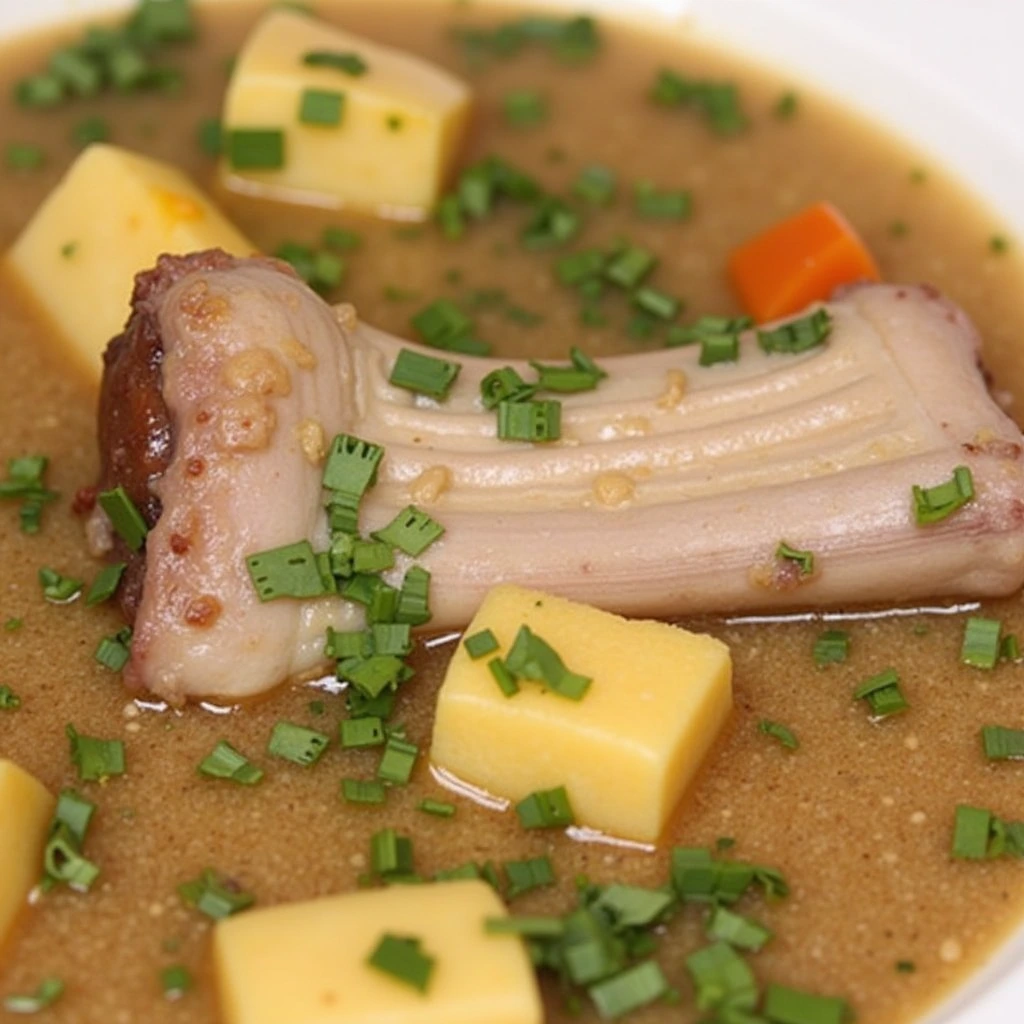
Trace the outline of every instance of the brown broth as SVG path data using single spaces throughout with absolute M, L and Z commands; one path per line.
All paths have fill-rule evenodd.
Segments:
M 1016 862 L 951 863 L 949 853 L 953 807 L 965 801 L 1020 819 L 1019 767 L 985 763 L 977 736 L 981 724 L 1024 726 L 1024 675 L 1014 664 L 986 673 L 959 666 L 963 616 L 920 614 L 851 622 L 853 652 L 847 664 L 817 670 L 809 653 L 821 621 L 762 624 L 694 623 L 731 643 L 737 711 L 656 854 L 521 832 L 514 819 L 460 799 L 454 820 L 437 820 L 415 810 L 423 795 L 443 795 L 422 764 L 412 786 L 392 792 L 384 809 L 351 808 L 339 800 L 339 779 L 372 774 L 378 755 L 331 749 L 311 771 L 271 760 L 262 754 L 272 723 L 283 718 L 332 732 L 340 715 L 340 700 L 294 685 L 226 717 L 198 708 L 162 713 L 137 704 L 91 656 L 98 639 L 118 627 L 114 611 L 46 605 L 35 574 L 43 563 L 86 579 L 95 573 L 68 505 L 76 489 L 94 480 L 93 395 L 68 373 L 42 319 L 8 285 L 0 289 L 0 458 L 36 451 L 52 456 L 52 483 L 63 495 L 37 538 L 18 534 L 15 508 L 0 508 L 0 622 L 19 617 L 21 629 L 0 632 L 0 678 L 23 698 L 19 711 L 0 714 L 0 749 L 55 790 L 77 785 L 100 805 L 86 848 L 103 873 L 89 895 L 56 890 L 29 914 L 3 955 L 0 994 L 31 990 L 47 974 L 64 978 L 68 993 L 47 1018 L 70 1024 L 217 1020 L 207 921 L 180 904 L 175 887 L 209 865 L 229 874 L 266 905 L 352 889 L 366 867 L 370 834 L 388 825 L 415 836 L 417 867 L 423 875 L 467 861 L 551 854 L 560 884 L 516 901 L 517 912 L 557 912 L 571 905 L 575 876 L 657 885 L 666 879 L 668 847 L 736 838 L 735 855 L 780 867 L 793 888 L 784 902 L 741 904 L 777 935 L 751 962 L 758 977 L 849 998 L 863 1024 L 898 1024 L 920 1013 L 987 956 L 1022 914 L 1024 879 Z M 1014 252 L 992 255 L 986 245 L 1000 225 L 923 157 L 802 87 L 797 116 L 784 122 L 771 114 L 777 98 L 794 83 L 693 44 L 608 28 L 603 52 L 593 66 L 568 70 L 531 51 L 474 74 L 480 106 L 465 159 L 498 152 L 559 190 L 591 161 L 616 167 L 623 196 L 637 179 L 694 190 L 695 216 L 685 224 L 638 221 L 627 198 L 592 219 L 580 246 L 624 235 L 663 254 L 655 284 L 688 300 L 688 316 L 737 310 L 721 272 L 728 249 L 758 229 L 818 198 L 832 198 L 861 230 L 890 280 L 929 280 L 964 305 L 983 331 L 987 363 L 998 385 L 1024 401 L 1015 330 L 1024 320 L 1023 270 Z M 349 216 L 271 206 L 218 193 L 227 211 L 256 242 L 271 249 L 284 240 L 314 241 L 325 224 L 353 227 L 365 236 L 341 293 L 369 322 L 406 334 L 410 314 L 435 297 L 500 287 L 516 305 L 544 314 L 543 323 L 525 329 L 496 308 L 479 311 L 480 332 L 503 354 L 561 356 L 572 343 L 598 355 L 639 345 L 622 331 L 627 310 L 609 303 L 614 326 L 600 331 L 580 324 L 577 301 L 552 280 L 549 254 L 524 253 L 515 238 L 523 214 L 503 211 L 454 246 L 426 228 L 417 238 L 398 239 L 395 226 Z M 7 247 L 74 154 L 68 132 L 77 119 L 99 111 L 114 125 L 112 141 L 176 161 L 211 189 L 215 170 L 193 141 L 199 117 L 216 115 L 226 67 L 257 11 L 245 3 L 201 10 L 202 42 L 183 51 L 188 83 L 181 98 L 112 98 L 42 115 L 5 107 L 0 141 L 39 141 L 51 155 L 43 172 L 0 177 L 0 247 Z M 352 0 L 321 11 L 351 28 L 466 72 L 446 25 L 497 20 L 501 12 L 462 5 Z M 753 129 L 735 140 L 716 139 L 696 117 L 656 110 L 643 97 L 656 69 L 663 64 L 738 82 Z M 641 1022 L 697 1020 L 682 959 L 701 942 L 701 913 L 690 907 L 669 928 L 658 957 L 682 996 L 681 1007 L 656 1006 L 628 1018 Z M 63 731 L 69 721 L 85 734 L 126 740 L 129 774 L 102 785 L 77 783 Z M 434 697 L 450 647 L 443 644 L 418 658 L 419 676 L 404 690 L 396 716 L 426 749 Z M 912 711 L 876 726 L 849 697 L 857 682 L 891 664 L 901 672 Z M 267 769 L 264 782 L 252 791 L 200 778 L 194 767 L 224 737 Z M 497 112 L 503 92 L 523 84 L 547 90 L 553 113 L 549 123 L 528 133 L 505 129 Z M 65 31 L 4 48 L 0 92 L 42 61 Z M 160 997 L 158 971 L 176 962 L 195 972 L 197 988 L 175 1005 Z M 764 716 L 786 722 L 802 740 L 792 755 L 756 732 Z M 1024 616 L 1016 598 L 985 604 L 1012 631 L 1024 634 Z M 568 1014 L 553 986 L 546 986 L 547 1021 L 590 1020 Z M 384 297 L 389 283 L 419 296 L 401 301 Z M 326 715 L 311 713 L 312 699 L 325 700 Z

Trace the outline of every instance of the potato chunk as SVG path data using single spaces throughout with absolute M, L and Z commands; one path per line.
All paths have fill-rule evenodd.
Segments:
M 262 196 L 335 208 L 342 206 L 388 216 L 422 218 L 436 201 L 461 139 L 469 109 L 470 89 L 460 79 L 416 57 L 369 41 L 296 12 L 279 10 L 269 13 L 254 30 L 241 53 L 224 104 L 226 155 L 222 165 L 225 184 L 230 188 Z M 261 165 L 260 154 L 243 153 L 246 133 L 255 130 L 280 131 L 284 149 L 279 167 Z
M 37 779 L 10 760 L 0 759 L 0 948 L 4 943 L 32 888 L 42 875 L 42 853 L 50 820 L 55 806 L 55 799 Z
M 485 933 L 486 918 L 506 916 L 505 908 L 489 884 L 476 879 L 357 892 L 252 911 L 218 922 L 213 939 L 224 1024 L 392 1024 L 540 1024 L 542 1011 L 534 973 L 520 938 Z M 367 964 L 367 960 L 385 934 L 420 940 L 422 952 L 435 962 L 424 993 Z
M 716 639 L 655 621 L 631 621 L 583 604 L 510 585 L 492 588 L 466 632 L 467 637 L 489 628 L 501 644 L 498 652 L 473 660 L 462 643 L 452 658 L 438 700 L 431 755 L 434 764 L 495 795 L 518 801 L 532 792 L 565 785 L 578 824 L 638 841 L 655 841 L 728 716 L 731 705 L 731 661 L 727 647 Z M 550 645 L 570 670 L 593 680 L 580 701 L 560 696 L 536 682 L 521 681 L 519 693 L 506 698 L 487 667 L 491 657 L 506 656 L 522 624 Z
M 64 336 L 70 359 L 98 384 L 102 368 L 102 353 L 110 339 L 121 331 L 127 318 L 134 274 L 153 265 L 160 253 L 182 254 L 218 246 L 235 255 L 248 255 L 257 250 L 182 172 L 170 166 L 114 146 L 98 144 L 85 149 L 45 201 L 8 253 L 9 266 Z

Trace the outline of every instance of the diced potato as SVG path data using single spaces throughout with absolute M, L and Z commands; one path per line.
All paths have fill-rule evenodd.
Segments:
M 173 167 L 114 146 L 99 144 L 86 148 L 39 209 L 8 254 L 8 264 L 60 330 L 72 361 L 98 382 L 102 369 L 102 353 L 110 339 L 124 329 L 135 273 L 153 266 L 159 254 L 183 254 L 218 246 L 235 255 L 248 255 L 257 250 L 183 173 Z
M 226 155 L 222 165 L 225 184 L 234 189 L 268 197 L 335 208 L 342 206 L 387 216 L 422 218 L 436 201 L 463 134 L 470 104 L 470 90 L 464 82 L 427 62 L 400 51 L 377 44 L 294 11 L 277 10 L 267 14 L 250 36 L 237 62 L 224 106 Z M 243 167 L 232 161 L 233 133 L 257 129 L 283 131 L 283 162 L 280 168 Z M 305 91 L 342 95 L 337 123 L 307 123 L 299 119 Z M 358 57 L 366 67 L 362 74 L 351 74 L 336 67 L 307 65 L 303 59 L 310 53 Z
M 0 948 L 4 943 L 32 888 L 42 876 L 42 854 L 55 804 L 54 798 L 37 779 L 10 760 L 0 759 Z
M 217 922 L 214 938 L 214 954 L 225 1024 L 455 1024 L 540 1024 L 542 1012 L 535 976 L 520 938 L 485 933 L 484 920 L 506 915 L 504 906 L 489 884 L 479 880 L 465 880 L 358 892 L 251 911 Z M 435 960 L 427 991 L 422 992 L 366 964 L 384 934 L 420 939 L 422 952 Z
M 655 841 L 726 720 L 731 707 L 731 662 L 728 648 L 717 639 L 654 621 L 631 621 L 585 605 L 511 585 L 492 588 L 466 632 L 467 637 L 489 628 L 501 644 L 498 652 L 473 660 L 461 643 L 452 658 L 438 700 L 431 756 L 434 764 L 491 793 L 517 801 L 535 791 L 565 786 L 578 824 L 637 841 Z M 579 702 L 557 695 L 538 682 L 522 681 L 517 695 L 505 697 L 487 666 L 493 656 L 506 656 L 520 627 L 525 624 L 557 652 L 568 669 L 593 680 Z

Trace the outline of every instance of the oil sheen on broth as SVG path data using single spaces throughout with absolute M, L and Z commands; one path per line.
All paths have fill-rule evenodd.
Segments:
M 392 792 L 385 809 L 352 808 L 339 800 L 339 778 L 371 774 L 376 754 L 333 750 L 313 771 L 277 762 L 251 791 L 202 779 L 194 768 L 222 737 L 261 763 L 271 725 L 282 718 L 333 731 L 336 699 L 288 685 L 260 703 L 226 715 L 198 708 L 163 713 L 134 702 L 92 657 L 96 642 L 118 626 L 114 611 L 46 605 L 35 576 L 43 564 L 85 579 L 94 573 L 69 498 L 95 477 L 94 396 L 68 373 L 40 318 L 6 285 L 0 289 L 0 458 L 39 451 L 52 456 L 51 482 L 63 495 L 36 538 L 19 534 L 15 508 L 0 509 L 0 622 L 20 618 L 21 628 L 0 633 L 0 678 L 23 698 L 17 712 L 0 712 L 0 748 L 55 791 L 77 783 L 63 730 L 70 721 L 83 733 L 126 740 L 129 774 L 85 790 L 100 806 L 87 846 L 103 875 L 88 895 L 56 890 L 24 921 L 2 963 L 1 992 L 29 991 L 48 974 L 62 977 L 68 990 L 53 1018 L 64 1022 L 217 1021 L 214 988 L 207 961 L 208 922 L 180 905 L 175 887 L 210 865 L 236 879 L 264 905 L 352 889 L 366 867 L 370 834 L 388 825 L 415 837 L 417 869 L 425 874 L 466 862 L 550 854 L 560 883 L 517 900 L 517 913 L 560 912 L 573 903 L 575 877 L 657 886 L 666 878 L 668 845 L 709 845 L 732 836 L 736 856 L 780 867 L 793 888 L 788 900 L 750 908 L 777 936 L 752 962 L 758 977 L 849 998 L 863 1024 L 895 1024 L 915 1016 L 980 960 L 1019 918 L 1024 888 L 1019 863 L 954 863 L 948 858 L 954 806 L 968 802 L 1021 818 L 1018 768 L 985 763 L 977 735 L 982 724 L 1020 725 L 1024 686 L 1019 665 L 983 673 L 958 664 L 963 617 L 921 613 L 851 621 L 852 653 L 848 663 L 818 670 L 809 651 L 822 623 L 688 623 L 726 639 L 735 659 L 736 714 L 657 854 L 522 832 L 514 819 L 461 800 L 453 820 L 438 820 L 415 810 L 423 795 L 442 795 L 422 764 L 413 785 Z M 694 217 L 685 223 L 639 221 L 625 198 L 592 220 L 579 244 L 601 244 L 622 234 L 661 253 L 658 286 L 687 299 L 687 316 L 738 311 L 722 274 L 727 252 L 745 237 L 817 198 L 833 200 L 860 229 L 890 281 L 930 281 L 965 307 L 981 329 L 996 386 L 1024 401 L 1015 348 L 1024 310 L 1021 268 L 1013 252 L 992 253 L 988 241 L 1001 227 L 925 160 L 798 84 L 696 46 L 605 26 L 603 50 L 593 64 L 569 69 L 529 50 L 471 75 L 480 107 L 463 160 L 498 153 L 560 191 L 590 162 L 616 168 L 623 191 L 639 180 L 694 192 Z M 364 237 L 340 294 L 370 322 L 405 335 L 410 315 L 434 298 L 503 289 L 507 303 L 481 301 L 476 322 L 500 355 L 562 357 L 573 343 L 597 355 L 656 343 L 626 335 L 624 305 L 603 329 L 581 324 L 577 299 L 553 280 L 550 255 L 525 252 L 516 240 L 521 214 L 501 211 L 456 245 L 423 230 L 218 195 L 229 216 L 268 251 L 287 239 L 313 243 L 327 224 L 351 227 Z M 0 178 L 0 245 L 7 247 L 74 155 L 70 126 L 92 112 L 108 117 L 114 142 L 176 162 L 211 189 L 214 169 L 194 140 L 199 119 L 217 114 L 228 62 L 259 11 L 243 3 L 200 11 L 200 40 L 178 56 L 188 71 L 179 98 L 115 97 L 40 115 L 5 106 L 0 142 L 39 141 L 50 154 L 44 169 Z M 450 26 L 499 20 L 512 12 L 489 5 L 354 1 L 317 7 L 325 17 L 468 74 Z M 737 82 L 752 128 L 733 140 L 716 139 L 696 116 L 669 114 L 644 99 L 660 66 Z M 661 944 L 660 961 L 682 994 L 682 1006 L 655 1005 L 629 1019 L 696 1021 L 682 959 L 702 941 L 701 915 L 692 909 L 678 917 Z M 424 748 L 429 740 L 432 700 L 454 639 L 420 654 L 416 679 L 403 691 L 396 716 Z M 899 669 L 912 711 L 876 726 L 849 697 L 857 682 L 891 665 Z M 523 86 L 545 90 L 552 111 L 547 123 L 527 131 L 505 127 L 499 112 L 503 93 Z M 2 89 L 42 64 L 64 33 L 6 47 Z M 158 971 L 175 962 L 190 967 L 198 984 L 180 1003 L 164 1002 Z M 784 721 L 801 739 L 792 755 L 757 732 L 762 717 Z M 1012 633 L 1024 631 L 1024 617 L 1015 598 L 985 605 Z M 549 1022 L 573 1018 L 552 985 L 545 993 Z M 795 116 L 777 118 L 774 104 L 790 88 L 799 95 Z M 544 318 L 528 327 L 507 317 L 509 302 Z

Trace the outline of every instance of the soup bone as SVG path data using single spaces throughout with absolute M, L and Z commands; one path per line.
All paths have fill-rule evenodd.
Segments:
M 1010 593 L 1024 581 L 1024 483 L 1021 434 L 990 398 L 977 365 L 979 339 L 964 314 L 929 288 L 882 285 L 851 288 L 828 305 L 834 326 L 826 344 L 799 355 L 766 354 L 747 336 L 738 362 L 701 368 L 694 348 L 605 359 L 608 377 L 597 390 L 564 398 L 562 441 L 535 445 L 496 441 L 494 415 L 482 410 L 479 381 L 503 361 L 468 357 L 444 404 L 390 386 L 387 376 L 405 342 L 361 323 L 349 305 L 331 309 L 280 263 L 211 253 L 166 258 L 137 281 L 129 325 L 107 350 L 99 421 L 104 487 L 123 484 L 153 526 L 143 555 L 133 556 L 122 599 L 136 626 L 126 682 L 174 701 L 205 697 L 230 700 L 264 692 L 286 678 L 322 670 L 324 630 L 361 627 L 361 609 L 334 597 L 260 603 L 246 571 L 245 556 L 305 538 L 321 551 L 329 540 L 321 499 L 319 456 L 334 434 L 345 431 L 386 447 L 378 482 L 362 503 L 363 530 L 377 530 L 411 502 L 427 507 L 447 531 L 419 560 L 432 574 L 432 629 L 464 626 L 491 585 L 508 580 L 630 615 L 664 616 Z M 959 464 L 971 468 L 977 498 L 947 520 L 927 527 L 915 524 L 910 489 L 945 482 Z M 775 552 L 781 540 L 815 555 L 815 571 L 806 577 Z M 100 512 L 91 521 L 94 542 L 108 535 Z M 397 579 L 410 563 L 399 555 Z

